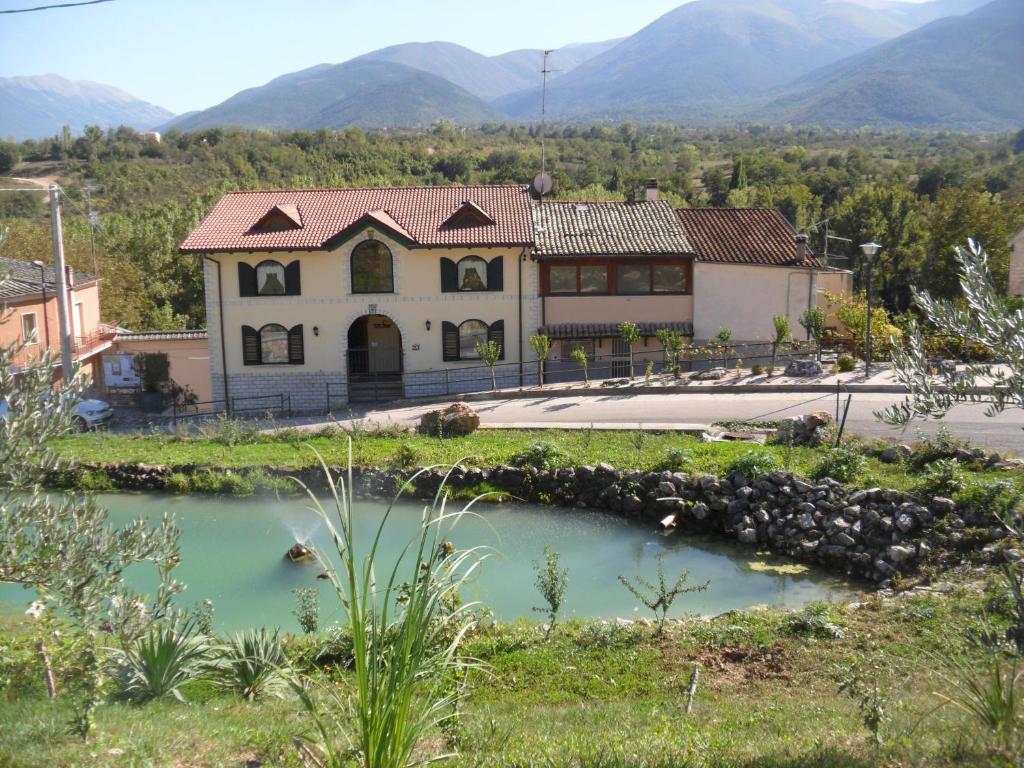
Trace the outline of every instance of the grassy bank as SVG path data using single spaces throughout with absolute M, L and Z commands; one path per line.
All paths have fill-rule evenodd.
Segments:
M 732 613 L 709 622 L 694 621 L 657 638 L 649 627 L 572 624 L 560 628 L 548 642 L 535 624 L 484 628 L 471 637 L 465 652 L 483 661 L 487 669 L 473 674 L 457 740 L 457 766 L 776 766 L 922 766 L 1011 765 L 993 749 L 992 737 L 952 705 L 943 707 L 935 691 L 951 692 L 937 655 L 963 650 L 974 665 L 982 658 L 964 647 L 962 639 L 988 621 L 1005 622 L 990 598 L 971 588 L 886 602 L 874 600 L 857 609 L 841 606 L 811 608 L 793 615 L 769 610 Z M 17 688 L 0 689 L 0 766 L 150 766 L 299 765 L 290 741 L 308 727 L 293 696 L 248 703 L 196 683 L 185 687 L 186 702 L 156 701 L 140 706 L 111 701 L 97 710 L 96 736 L 86 745 L 64 734 L 69 711 L 63 699 L 47 701 L 40 676 L 23 676 Z M 860 682 L 877 686 L 885 706 L 880 746 L 875 746 L 854 698 L 838 689 L 853 662 L 864 664 Z M 685 713 L 691 670 L 696 662 L 702 670 L 693 713 Z M 21 627 L 7 625 L 0 645 L 29 642 Z M 426 755 L 445 750 L 440 733 L 424 747 Z M 317 638 L 289 643 L 296 656 Z M 348 675 L 327 670 L 313 673 L 334 676 L 343 685 Z
M 735 460 L 753 450 L 770 454 L 781 468 L 809 477 L 820 475 L 827 449 L 773 445 L 758 447 L 739 442 L 706 443 L 695 437 L 680 434 L 631 431 L 563 430 L 482 430 L 468 436 L 442 439 L 396 431 L 353 433 L 354 463 L 358 466 L 383 466 L 404 467 L 461 462 L 481 467 L 535 463 L 524 456 L 541 443 L 549 453 L 545 456 L 553 467 L 591 465 L 604 461 L 616 467 L 645 471 L 667 469 L 680 470 L 695 474 L 724 474 Z M 331 430 L 308 432 L 291 429 L 270 434 L 232 430 L 211 436 L 187 437 L 168 435 L 139 436 L 92 433 L 77 435 L 54 442 L 55 450 L 63 457 L 85 463 L 196 466 L 225 470 L 250 468 L 298 469 L 316 465 L 316 451 L 332 466 L 347 463 L 347 433 Z M 877 486 L 912 491 L 920 481 L 920 473 L 909 463 L 885 464 L 873 455 L 867 444 L 857 444 L 865 458 L 843 481 L 859 487 Z M 182 491 L 217 492 L 223 484 L 227 493 L 237 484 L 244 491 L 250 487 L 280 490 L 280 483 L 262 482 L 256 476 L 251 483 L 239 484 L 237 473 L 230 483 L 210 474 L 209 488 L 182 483 Z M 964 464 L 967 481 L 983 482 L 996 478 L 1015 483 L 1024 494 L 1022 473 L 985 471 Z M 90 477 L 84 485 L 95 490 L 106 490 L 101 478 Z

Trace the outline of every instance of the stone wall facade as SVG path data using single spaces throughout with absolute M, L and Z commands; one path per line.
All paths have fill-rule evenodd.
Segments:
M 231 411 L 237 413 L 284 410 L 293 413 L 324 413 L 347 403 L 347 392 L 346 377 L 339 372 L 309 371 L 296 370 L 271 373 L 247 374 L 228 374 Z M 330 385 L 330 402 L 328 402 L 328 385 Z

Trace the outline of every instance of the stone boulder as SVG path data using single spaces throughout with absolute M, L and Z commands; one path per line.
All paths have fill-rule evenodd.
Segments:
M 727 374 L 725 367 L 715 367 L 694 374 L 691 378 L 694 380 L 706 381 L 704 380 L 722 380 Z
M 421 418 L 418 430 L 424 434 L 443 437 L 468 435 L 478 429 L 480 424 L 480 417 L 474 410 L 464 403 L 456 403 L 446 408 L 427 412 Z
M 818 376 L 823 373 L 823 367 L 817 360 L 810 359 L 808 360 L 792 360 L 787 366 L 785 370 L 785 375 L 791 377 L 805 377 Z
M 788 418 L 781 421 L 777 430 L 775 437 L 776 442 L 788 445 L 802 445 L 815 447 L 821 444 L 821 430 L 831 422 L 833 418 L 827 413 L 822 411 L 797 417 Z

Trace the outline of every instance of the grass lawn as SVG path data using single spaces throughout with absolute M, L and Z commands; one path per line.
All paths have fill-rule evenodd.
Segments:
M 952 706 L 941 707 L 936 691 L 951 691 L 937 656 L 964 647 L 963 637 L 981 626 L 985 601 L 977 591 L 961 589 L 948 596 L 931 595 L 885 602 L 874 600 L 856 610 L 838 604 L 816 614 L 829 628 L 775 611 L 745 611 L 675 627 L 659 639 L 650 628 L 575 623 L 559 627 L 549 642 L 536 624 L 484 628 L 470 638 L 466 651 L 485 663 L 485 671 L 474 673 L 457 737 L 456 766 L 691 766 L 808 767 L 1011 765 L 993 751 L 991 735 Z M 195 682 L 186 691 L 188 702 L 159 701 L 137 706 L 111 702 L 98 708 L 95 737 L 86 745 L 65 734 L 69 710 L 65 700 L 47 701 L 38 679 L 0 693 L 0 766 L 188 766 L 299 765 L 290 741 L 310 727 L 292 696 L 247 704 Z M 862 679 L 877 684 L 886 704 L 881 747 L 875 745 L 859 714 L 857 702 L 839 690 L 837 681 L 855 660 L 878 667 Z M 692 714 L 684 712 L 693 663 L 701 665 L 700 685 Z M 440 734 L 424 747 L 428 753 L 446 748 Z M 8 625 L 4 634 L 18 638 L 25 630 Z M 330 680 L 344 686 L 345 673 Z
M 363 466 L 409 465 L 398 457 L 403 451 L 420 464 L 449 464 L 461 461 L 481 467 L 512 463 L 516 454 L 538 442 L 546 442 L 557 448 L 556 465 L 575 466 L 607 462 L 618 468 L 646 470 L 661 469 L 670 450 L 683 450 L 689 458 L 684 470 L 691 473 L 722 474 L 733 460 L 751 450 L 764 450 L 774 455 L 783 468 L 811 477 L 823 454 L 822 449 L 773 445 L 760 447 L 738 442 L 705 443 L 694 437 L 680 434 L 631 431 L 562 430 L 482 430 L 466 437 L 440 439 L 411 433 L 357 431 L 353 436 L 354 463 Z M 274 434 L 252 433 L 215 435 L 211 437 L 147 436 L 118 435 L 100 432 L 77 435 L 54 442 L 55 451 L 66 458 L 85 463 L 191 465 L 229 469 L 247 467 L 300 468 L 317 464 L 314 449 L 331 465 L 344 465 L 347 460 L 347 437 L 341 432 L 325 436 L 290 429 Z M 862 487 L 880 486 L 904 490 L 913 489 L 917 476 L 904 464 L 885 464 L 869 456 L 862 471 L 849 483 Z M 995 476 L 1016 481 L 1024 489 L 1019 473 L 993 472 L 970 472 L 976 478 Z

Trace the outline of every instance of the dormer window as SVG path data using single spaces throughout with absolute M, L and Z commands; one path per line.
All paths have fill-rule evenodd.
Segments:
M 250 229 L 250 234 L 257 234 L 287 231 L 301 229 L 303 225 L 301 215 L 297 206 L 293 204 L 279 204 L 274 206 L 257 221 Z
M 471 201 L 466 201 L 441 224 L 441 229 L 459 229 L 492 225 L 496 224 L 495 220 L 481 207 Z

